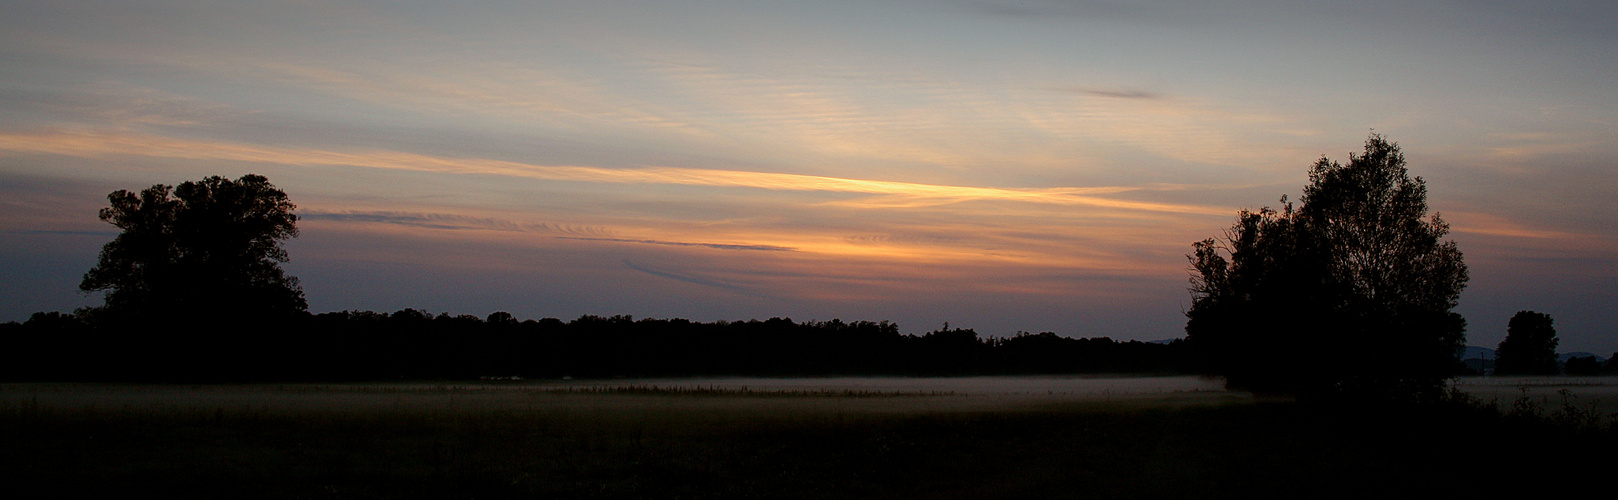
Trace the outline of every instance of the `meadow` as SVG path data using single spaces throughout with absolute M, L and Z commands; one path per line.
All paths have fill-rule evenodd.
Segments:
M 1245 498 L 1274 495 L 1354 499 L 1398 490 L 1429 494 L 1498 496 L 1511 490 L 1542 491 L 1567 482 L 1599 479 L 1615 464 L 1612 431 L 1555 423 L 1552 395 L 1596 403 L 1613 387 L 1594 380 L 1563 394 L 1545 393 L 1544 418 L 1522 418 L 1463 405 L 1354 407 L 1309 405 L 1222 390 L 1216 381 L 1187 377 L 976 377 L 968 378 L 720 379 L 257 385 L 0 384 L 0 476 L 17 498 L 819 498 Z M 1503 381 L 1462 381 L 1462 390 L 1507 390 Z

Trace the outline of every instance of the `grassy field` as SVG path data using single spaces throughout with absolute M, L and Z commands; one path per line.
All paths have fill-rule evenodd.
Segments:
M 1250 498 L 1255 497 L 1362 498 L 1395 492 L 1492 498 L 1514 490 L 1547 492 L 1564 483 L 1603 481 L 1615 464 L 1612 434 L 1456 407 L 1324 408 L 1196 389 L 1155 394 L 994 394 L 877 388 L 840 392 L 797 387 L 709 386 L 705 392 L 647 383 L 616 382 L 609 384 L 526 385 L 204 386 L 13 385 L 0 387 L 0 475 L 15 498 Z

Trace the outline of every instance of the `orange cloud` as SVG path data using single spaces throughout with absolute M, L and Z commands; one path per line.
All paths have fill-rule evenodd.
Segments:
M 346 166 L 454 174 L 475 174 L 590 183 L 683 185 L 802 192 L 831 192 L 861 195 L 829 202 L 819 197 L 798 206 L 739 210 L 736 219 L 687 221 L 676 214 L 644 214 L 628 217 L 598 214 L 564 216 L 563 220 L 533 220 L 547 215 L 489 207 L 408 205 L 387 207 L 383 212 L 363 203 L 318 201 L 305 204 L 311 226 L 428 239 L 485 240 L 514 248 L 658 246 L 662 251 L 734 263 L 741 269 L 767 269 L 809 275 L 830 272 L 841 285 L 823 287 L 827 293 L 866 279 L 877 279 L 882 290 L 909 289 L 891 282 L 894 275 L 926 282 L 957 279 L 979 283 L 994 277 L 1007 289 L 1074 292 L 1063 285 L 1005 276 L 1047 276 L 1077 271 L 1136 276 L 1167 276 L 1183 273 L 1183 260 L 1162 250 L 1162 241 L 1192 241 L 1180 230 L 1203 215 L 1228 216 L 1229 209 L 1117 199 L 1110 196 L 1137 190 L 1173 191 L 1187 186 L 1081 187 L 1026 189 L 943 185 L 792 174 L 664 167 L 618 169 L 434 156 L 392 151 L 349 152 L 186 139 L 126 132 L 55 131 L 0 134 L 0 152 L 64 155 L 98 159 L 137 156 L 193 160 L 217 160 L 312 166 Z M 780 217 L 816 223 L 782 225 Z M 892 273 L 885 278 L 867 275 L 877 269 Z M 901 235 L 950 235 L 946 238 L 905 237 Z
M 858 208 L 890 208 L 971 201 L 1003 201 L 1106 208 L 1139 211 L 1207 215 L 1225 214 L 1227 209 L 1202 206 L 1120 200 L 1097 196 L 1141 189 L 1125 187 L 1003 188 L 941 185 L 779 173 L 686 168 L 652 167 L 621 169 L 581 166 L 540 165 L 491 159 L 441 157 L 393 151 L 347 152 L 180 139 L 155 135 L 115 132 L 0 133 L 0 150 L 27 153 L 43 153 L 96 158 L 120 155 L 131 155 L 183 159 L 221 160 L 299 165 L 334 165 L 458 174 L 486 174 L 536 179 L 604 183 L 659 184 L 749 188 L 792 191 L 819 191 L 884 195 L 875 199 L 834 202 Z
M 1489 214 L 1464 212 L 1462 213 L 1445 213 L 1445 218 L 1457 221 L 1452 226 L 1452 231 L 1459 233 L 1465 233 L 1516 238 L 1562 240 L 1583 239 L 1586 235 L 1551 230 L 1530 228 L 1506 218 Z

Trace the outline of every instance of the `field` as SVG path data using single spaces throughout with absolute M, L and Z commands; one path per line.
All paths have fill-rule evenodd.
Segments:
M 989 377 L 956 379 L 746 379 L 496 382 L 478 384 L 248 385 L 178 386 L 55 384 L 0 384 L 0 477 L 19 498 L 932 498 L 1245 498 L 1275 495 L 1356 499 L 1398 489 L 1446 496 L 1531 491 L 1574 480 L 1598 480 L 1614 465 L 1612 433 L 1509 418 L 1467 408 L 1321 408 L 1224 391 L 1216 382 L 1194 378 Z M 1580 405 L 1612 388 L 1595 382 L 1576 386 Z M 1520 394 L 1514 387 L 1471 380 L 1463 389 Z M 1559 406 L 1562 398 L 1547 381 L 1530 390 Z
M 1472 377 L 1460 378 L 1455 387 L 1482 400 L 1493 401 L 1503 406 L 1507 406 L 1524 397 L 1542 408 L 1551 409 L 1567 404 L 1593 409 L 1598 414 L 1608 416 L 1618 415 L 1618 379 L 1611 377 L 1520 376 L 1516 377 Z

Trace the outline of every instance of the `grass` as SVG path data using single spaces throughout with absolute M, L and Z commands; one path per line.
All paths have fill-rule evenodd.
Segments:
M 829 398 L 870 398 L 893 397 L 949 396 L 960 395 L 954 391 L 892 391 L 841 389 L 799 389 L 753 390 L 745 386 L 734 388 L 711 386 L 685 386 L 631 385 L 609 385 L 607 386 L 585 386 L 541 390 L 548 393 L 580 394 L 657 395 L 670 396 L 741 397 Z
M 747 386 L 725 387 L 714 385 L 659 385 L 655 384 L 605 385 L 583 385 L 558 387 L 480 384 L 476 385 L 440 384 L 424 385 L 321 385 L 303 384 L 267 386 L 276 392 L 291 393 L 425 394 L 435 395 L 450 394 L 565 394 L 664 396 L 732 397 L 757 398 L 860 398 L 960 396 L 960 392 L 944 390 L 925 391 L 921 390 L 807 389 L 753 389 Z M 193 390 L 203 390 L 205 386 L 192 386 Z M 233 387 L 227 385 L 225 391 Z
M 1326 408 L 1274 403 L 1158 408 L 1052 407 L 1042 411 L 992 412 L 849 413 L 832 410 L 731 411 L 685 409 L 647 412 L 557 408 L 325 411 L 278 411 L 248 406 L 59 409 L 24 398 L 0 406 L 0 477 L 13 498 L 1126 498 L 1251 498 L 1255 497 L 1362 498 L 1397 490 L 1419 494 L 1499 496 L 1510 490 L 1536 491 L 1562 481 L 1599 480 L 1614 464 L 1611 432 L 1559 426 L 1470 407 Z M 663 397 L 665 388 L 650 393 L 550 394 L 564 398 Z

